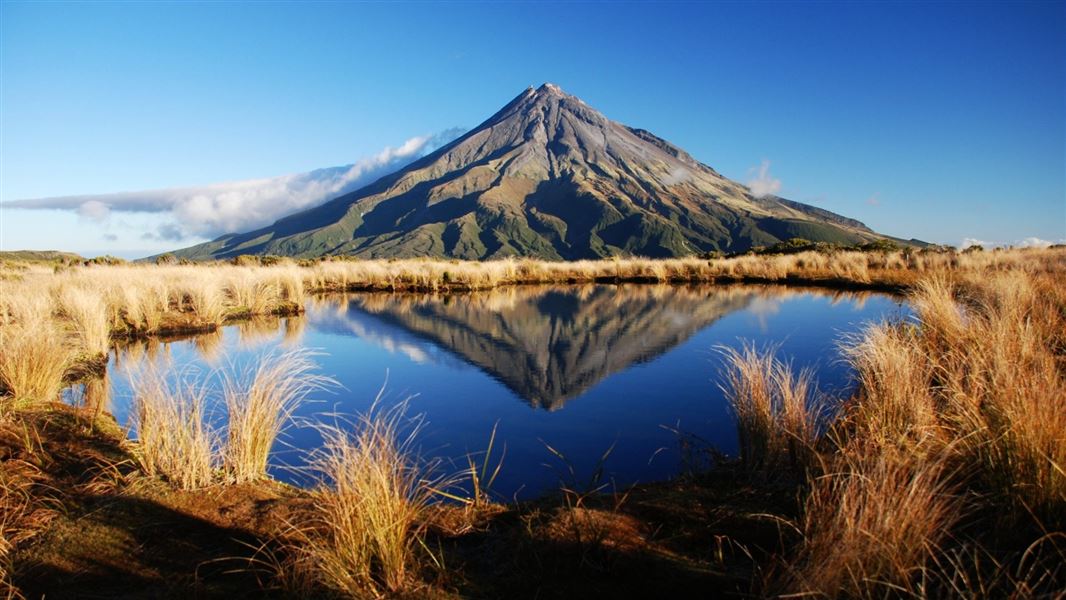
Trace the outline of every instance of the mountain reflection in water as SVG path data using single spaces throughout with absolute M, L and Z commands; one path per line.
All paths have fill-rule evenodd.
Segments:
M 332 297 L 327 305 L 310 308 L 307 319 L 319 330 L 355 335 L 416 360 L 431 360 L 422 342 L 430 341 L 496 378 L 532 406 L 555 411 L 609 375 L 657 357 L 725 315 L 748 307 L 760 297 L 760 289 L 748 287 L 610 286 L 590 285 L 578 287 L 515 287 L 457 295 L 363 294 L 346 296 L 340 303 Z

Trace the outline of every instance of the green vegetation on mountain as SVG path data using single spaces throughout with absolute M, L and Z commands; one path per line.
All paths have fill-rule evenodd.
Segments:
M 176 256 L 192 259 L 230 258 L 243 254 L 302 256 L 347 255 L 368 258 L 417 257 L 449 257 L 475 260 L 519 256 L 566 260 L 615 256 L 675 257 L 710 252 L 740 252 L 797 237 L 852 246 L 885 238 L 859 222 L 812 206 L 772 196 L 755 196 L 749 188 L 726 178 L 678 148 L 648 132 L 611 121 L 579 99 L 548 83 L 537 89 L 529 88 L 481 125 L 445 147 L 368 186 L 255 231 L 231 235 L 175 252 Z

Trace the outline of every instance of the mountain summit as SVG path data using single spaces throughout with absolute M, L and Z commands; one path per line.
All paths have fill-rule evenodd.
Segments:
M 773 196 L 756 197 L 747 187 L 724 177 L 675 146 L 649 132 L 617 123 L 551 83 L 525 90 L 485 122 L 448 145 L 363 188 L 249 233 L 229 235 L 175 253 L 190 258 L 224 258 L 242 254 L 269 254 L 308 257 L 337 254 L 365 257 L 447 257 L 483 259 L 514 255 L 553 259 L 595 258 L 623 254 L 656 257 L 678 256 L 713 250 L 738 251 L 799 236 L 814 241 L 857 243 L 884 238 L 857 221 L 811 206 Z

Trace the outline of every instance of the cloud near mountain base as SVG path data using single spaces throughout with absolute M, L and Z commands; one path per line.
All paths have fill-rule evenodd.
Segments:
M 1046 240 L 1036 237 L 1029 237 L 1011 242 L 994 242 L 986 241 L 974 238 L 964 238 L 961 245 L 963 249 L 973 246 L 980 246 L 986 248 L 1001 247 L 1030 248 L 1046 248 L 1058 244 L 1066 244 L 1066 239 L 1056 241 Z
M 457 138 L 463 133 L 462 129 L 452 128 L 431 136 L 413 137 L 397 147 L 387 147 L 376 155 L 359 160 L 349 165 L 269 178 L 218 183 L 202 186 L 94 195 L 69 196 L 11 201 L 4 205 L 14 208 L 66 210 L 75 212 L 87 221 L 104 224 L 114 212 L 143 213 L 164 213 L 168 220 L 154 231 L 143 234 L 144 239 L 175 241 L 192 238 L 212 238 L 227 233 L 248 231 L 271 224 L 278 219 L 294 212 L 312 207 L 360 188 Z

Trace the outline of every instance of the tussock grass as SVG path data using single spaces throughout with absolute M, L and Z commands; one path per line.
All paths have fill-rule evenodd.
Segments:
M 29 271 L 18 280 L 4 282 L 6 296 L 14 298 L 39 297 L 41 288 L 69 288 L 98 291 L 105 299 L 112 332 L 146 334 L 177 325 L 207 327 L 219 324 L 231 315 L 254 315 L 301 308 L 308 292 L 366 289 L 436 291 L 444 289 L 484 289 L 525 283 L 585 283 L 597 281 L 684 282 L 743 281 L 780 281 L 905 288 L 938 273 L 962 281 L 979 281 L 989 274 L 1008 271 L 1034 274 L 1061 273 L 1066 267 L 1066 249 L 1025 250 L 968 253 L 904 251 L 888 252 L 841 251 L 830 254 L 807 252 L 784 255 L 756 255 L 710 260 L 695 257 L 659 260 L 635 258 L 557 262 L 513 258 L 480 262 L 433 259 L 372 260 L 327 260 L 300 267 L 288 261 L 268 266 L 240 266 L 217 263 L 190 265 L 100 265 L 72 268 L 58 274 L 38 269 Z M 12 303 L 1 301 L 6 316 Z
M 852 421 L 859 429 L 857 438 L 907 449 L 939 439 L 941 445 L 950 446 L 965 470 L 975 478 L 984 492 L 993 493 L 1022 515 L 1030 511 L 1061 525 L 1066 507 L 1066 385 L 1063 351 L 1066 334 L 1066 305 L 1056 294 L 1054 281 L 1013 272 L 994 275 L 981 283 L 962 286 L 937 277 L 920 284 L 912 295 L 919 325 L 881 325 L 869 330 L 864 340 L 848 351 L 860 374 L 862 396 L 852 412 Z
M 925 588 L 944 590 L 943 597 L 972 598 L 1008 598 L 1012 599 L 1049 598 L 1062 598 L 1064 594 L 1062 581 L 1066 578 L 1066 533 L 1060 531 L 1043 535 L 1025 548 L 1015 560 L 1005 561 L 979 546 L 969 545 L 947 551 L 942 555 L 933 557 L 934 564 L 927 572 L 925 579 Z
M 146 474 L 162 476 L 185 490 L 201 488 L 213 482 L 217 464 L 218 434 L 210 428 L 205 417 L 208 391 L 205 385 L 194 383 L 188 375 L 172 383 L 165 370 L 153 363 L 145 366 L 131 381 L 134 397 L 133 424 L 137 439 L 136 453 Z
M 918 448 L 935 450 L 945 443 L 933 390 L 930 386 L 933 368 L 919 342 L 917 329 L 911 326 L 901 326 L 882 323 L 870 326 L 857 338 L 845 341 L 843 351 L 855 370 L 859 386 L 858 395 L 850 405 L 846 421 L 850 439 L 837 441 L 840 445 L 861 444 L 863 452 L 908 452 Z
M 41 317 L 36 317 L 0 327 L 0 386 L 4 395 L 0 400 L 0 412 L 36 404 L 49 402 L 57 399 L 63 382 L 63 377 L 71 363 L 72 353 L 63 334 L 52 320 L 35 320 Z
M 776 359 L 773 350 L 761 352 L 752 344 L 746 344 L 739 350 L 724 347 L 720 349 L 726 365 L 722 388 L 736 418 L 741 459 L 748 470 L 769 472 L 784 468 L 800 473 L 810 466 L 824 415 L 824 406 L 818 394 L 811 369 L 804 369 L 796 372 L 790 364 Z
M 801 526 L 803 537 L 798 553 L 786 570 L 784 591 L 824 597 L 893 597 L 901 594 L 922 595 L 917 585 L 960 512 L 962 503 L 951 492 L 945 480 L 943 462 L 932 459 L 881 456 L 850 459 L 840 472 L 824 475 L 814 480 L 804 506 Z
M 0 593 L 6 598 L 23 598 L 21 594 L 11 581 L 12 561 L 12 553 L 19 544 L 30 538 L 41 526 L 41 521 L 47 521 L 48 512 L 36 506 L 36 494 L 34 488 L 34 474 L 36 468 L 23 461 L 11 460 L 6 462 L 0 470 Z
M 54 300 L 47 284 L 49 275 L 39 275 L 37 278 L 16 283 L 5 282 L 0 290 L 0 323 L 4 324 L 15 323 L 37 323 L 53 320 L 55 311 Z
M 97 292 L 81 288 L 69 287 L 62 287 L 60 293 L 58 304 L 64 316 L 69 319 L 79 338 L 84 351 L 95 355 L 106 354 L 110 345 L 110 326 L 106 303 L 103 297 Z
M 558 263 L 519 259 L 477 263 L 437 260 L 320 261 L 307 266 L 143 265 L 76 267 L 59 273 L 33 268 L 5 281 L 0 300 L 0 383 L 4 389 L 3 410 L 54 400 L 71 361 L 71 330 L 86 350 L 106 350 L 108 337 L 216 327 L 228 319 L 293 310 L 312 292 L 364 289 L 403 290 L 485 289 L 524 283 L 759 281 L 910 289 L 915 321 L 876 324 L 845 345 L 845 356 L 855 369 L 858 389 L 834 416 L 825 412 L 811 375 L 750 346 L 726 352 L 725 389 L 738 420 L 742 459 L 751 472 L 789 474 L 802 496 L 798 544 L 782 563 L 771 589 L 798 595 L 877 597 L 942 593 L 1030 596 L 1050 590 L 1061 580 L 1061 530 L 1066 519 L 1066 290 L 1066 250 L 1049 249 L 994 252 L 804 252 L 783 256 L 748 256 L 726 259 L 620 259 Z M 354 597 L 383 597 L 417 590 L 425 561 L 424 512 L 439 484 L 427 485 L 427 469 L 414 452 L 401 410 L 374 410 L 354 425 L 323 428 L 326 445 L 313 459 L 322 481 L 314 492 L 313 518 L 296 529 L 292 569 L 295 578 Z M 242 383 L 232 380 L 225 396 L 233 425 L 227 433 L 209 427 L 205 389 L 183 380 L 171 385 L 161 371 L 146 372 L 135 384 L 137 451 L 145 470 L 191 490 L 220 480 L 221 470 L 236 482 L 262 478 L 270 448 L 309 389 L 309 370 L 267 362 Z M 488 307 L 514 302 L 516 292 L 481 300 Z M 1041 538 L 1016 548 L 1011 540 L 1036 530 Z M 298 338 L 302 322 L 289 320 L 291 338 Z M 471 475 L 484 482 L 485 463 Z
M 945 388 L 956 400 L 951 409 L 952 423 L 971 461 L 985 466 L 983 477 L 1016 505 L 1032 508 L 1059 524 L 1066 524 L 1066 384 L 1062 362 L 1063 338 L 1066 334 L 1065 305 L 1050 302 L 1038 287 L 1011 274 L 991 281 L 985 297 L 980 298 L 962 342 L 948 346 L 938 366 L 943 375 Z
M 229 477 L 238 483 L 265 478 L 268 458 L 276 440 L 290 422 L 294 412 L 311 393 L 338 384 L 332 379 L 315 373 L 314 353 L 304 349 L 297 349 L 278 354 L 267 354 L 260 358 L 256 367 L 239 378 L 224 377 L 223 393 L 229 417 L 227 441 L 224 452 L 224 466 Z
M 137 453 L 146 474 L 162 476 L 184 489 L 196 489 L 216 482 L 221 469 L 229 482 L 242 483 L 265 478 L 270 452 L 278 438 L 291 421 L 293 414 L 312 392 L 336 385 L 335 380 L 315 373 L 314 351 L 296 349 L 280 353 L 267 353 L 243 373 L 234 373 L 232 368 L 211 374 L 221 379 L 221 399 L 211 397 L 210 377 L 198 377 L 191 370 L 173 375 L 172 370 L 153 361 L 144 363 L 130 381 L 134 396 L 133 426 L 137 437 Z M 221 400 L 227 411 L 226 431 L 212 426 L 207 409 L 216 400 Z
M 296 528 L 296 539 L 291 549 L 294 556 L 291 573 L 295 581 L 309 585 L 318 584 L 346 597 L 391 597 L 418 587 L 419 553 L 427 552 L 423 541 L 427 510 L 434 495 L 432 489 L 440 482 L 430 481 L 428 467 L 419 458 L 411 445 L 421 423 L 416 419 L 413 423 L 406 418 L 404 404 L 385 409 L 376 401 L 374 407 L 351 427 L 342 424 L 320 426 L 325 443 L 314 456 L 313 467 L 320 475 L 322 481 L 314 492 L 313 521 Z
M 265 314 L 276 306 L 281 297 L 280 291 L 275 280 L 258 277 L 255 270 L 243 268 L 231 275 L 224 287 L 232 306 L 239 310 L 245 310 L 249 313 L 255 315 Z
M 1062 529 L 1066 521 L 1066 294 L 1056 276 L 1036 271 L 1007 270 L 976 280 L 951 279 L 942 273 L 917 283 L 910 296 L 917 320 L 873 325 L 843 345 L 844 355 L 856 371 L 857 390 L 819 441 L 818 426 L 803 448 L 818 448 L 815 459 L 826 475 L 811 474 L 800 520 L 800 544 L 770 584 L 770 591 L 826 597 L 925 597 L 934 593 L 1024 597 L 1041 596 L 1061 583 Z M 786 419 L 784 387 L 792 380 L 772 353 L 745 346 L 738 350 L 724 350 L 728 366 L 724 388 L 737 416 L 743 461 L 752 468 L 789 469 L 780 440 L 804 439 L 803 419 Z M 1029 547 L 1009 541 L 1027 535 L 1037 538 Z M 802 396 L 804 385 L 792 385 Z
M 184 288 L 184 296 L 187 300 L 189 306 L 197 318 L 199 325 L 217 326 L 222 324 L 227 311 L 225 293 L 221 283 L 213 279 L 204 278 L 199 281 L 192 281 L 186 284 L 188 287 Z

